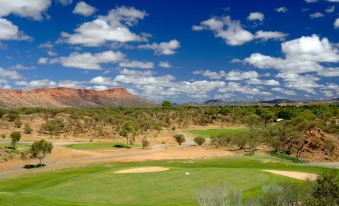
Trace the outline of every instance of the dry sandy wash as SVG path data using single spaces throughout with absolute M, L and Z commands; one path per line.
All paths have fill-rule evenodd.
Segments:
M 163 167 L 138 167 L 140 168 L 135 168 L 131 169 L 121 170 L 113 173 L 123 174 L 130 173 L 147 173 L 158 172 L 165 171 L 169 170 L 169 168 Z
M 301 180 L 312 180 L 310 181 L 316 180 L 317 176 L 317 175 L 309 173 L 297 172 L 284 171 L 276 170 L 264 170 L 262 171 L 269 172 L 275 174 L 276 174 L 293 178 Z

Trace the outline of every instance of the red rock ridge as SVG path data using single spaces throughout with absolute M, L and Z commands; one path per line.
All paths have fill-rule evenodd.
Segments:
M 128 107 L 147 107 L 155 105 L 151 102 L 140 98 L 130 93 L 124 88 L 114 88 L 106 90 L 83 89 L 65 88 L 62 87 L 58 88 L 41 88 L 30 90 L 18 90 L 4 89 L 0 90 L 0 107 L 5 108 L 39 107 L 46 108 L 82 107 L 115 107 L 119 106 Z

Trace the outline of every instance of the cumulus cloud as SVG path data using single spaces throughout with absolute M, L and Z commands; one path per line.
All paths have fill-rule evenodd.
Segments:
M 258 74 L 256 71 L 249 71 L 245 72 L 235 71 L 234 70 L 230 71 L 226 76 L 226 79 L 229 80 L 240 80 L 253 79 L 257 79 L 259 75 Z
M 249 21 L 263 21 L 264 19 L 265 18 L 263 13 L 259 12 L 251 12 L 247 18 Z
M 197 75 L 201 75 L 207 77 L 211 79 L 221 79 L 225 77 L 226 75 L 227 74 L 223 71 L 215 72 L 217 71 L 203 70 L 195 70 L 197 71 L 193 71 L 193 74 Z
M 330 6 L 326 8 L 325 12 L 327 13 L 331 13 L 335 11 L 335 6 Z
M 165 68 L 169 68 L 172 67 L 170 63 L 169 62 L 161 61 L 159 63 L 159 67 Z
M 124 58 L 124 54 L 120 52 L 109 51 L 105 51 L 103 52 L 95 53 L 91 53 L 87 52 L 83 53 L 74 52 L 69 55 L 70 56 L 65 57 L 55 58 L 48 61 L 48 63 L 60 63 L 65 67 L 77 68 L 81 69 L 90 70 L 98 70 L 102 69 L 101 65 L 104 64 L 121 62 Z
M 162 42 L 158 44 L 157 43 L 142 45 L 141 45 L 137 48 L 144 49 L 150 49 L 154 50 L 155 54 L 160 55 L 171 55 L 175 54 L 177 49 L 180 48 L 180 42 L 177 40 L 175 39 L 168 42 Z
M 23 33 L 24 32 L 19 31 L 19 28 L 11 22 L 3 18 L 0 18 L 0 40 L 30 40 L 31 38 Z
M 333 25 L 335 29 L 339 28 L 339 18 L 337 18 L 333 24 Z
M 282 40 L 280 41 L 285 40 L 285 39 L 287 35 L 286 33 L 274 31 L 265 31 L 259 30 L 261 31 L 257 31 L 255 35 L 255 38 L 258 39 L 266 41 L 272 39 L 280 40 Z
M 154 68 L 154 64 L 153 62 L 149 62 L 135 61 L 124 61 L 119 64 L 120 67 L 129 68 L 137 68 L 148 69 L 152 69 Z
M 214 17 L 209 19 L 202 22 L 197 26 L 193 26 L 192 29 L 196 31 L 206 30 L 210 30 L 214 32 L 215 36 L 224 40 L 226 44 L 233 46 L 238 46 L 257 39 L 266 41 L 272 39 L 276 39 L 281 40 L 286 34 L 280 32 L 272 31 L 259 31 L 255 34 L 252 33 L 242 28 L 240 21 L 236 21 L 231 19 L 229 15 L 225 17 Z
M 321 79 L 317 77 L 312 75 L 304 75 L 289 73 L 280 73 L 276 76 L 280 78 L 281 78 L 286 82 L 285 86 L 289 88 L 295 89 L 303 91 L 314 94 L 316 94 L 316 93 L 315 89 L 320 87 L 320 85 L 316 82 L 320 80 Z
M 63 32 L 61 34 L 62 38 L 69 44 L 76 44 L 86 46 L 99 46 L 107 42 L 123 42 L 140 41 L 144 40 L 144 36 L 138 35 L 130 31 L 129 27 L 135 25 L 138 21 L 143 19 L 147 14 L 146 12 L 138 10 L 132 7 L 126 7 L 122 6 L 115 9 L 110 10 L 107 16 L 100 16 L 94 20 L 89 22 L 84 23 L 75 29 L 75 34 L 70 34 Z
M 90 5 L 83 1 L 79 1 L 81 2 L 78 2 L 73 11 L 74 15 L 75 14 L 86 16 L 90 16 L 94 13 L 96 12 L 96 8 Z
M 285 7 L 279 7 L 275 9 L 276 12 L 281 13 L 285 13 L 289 10 Z
M 57 2 L 64 6 L 65 6 L 69 5 L 73 3 L 73 0 L 57 0 Z
M 279 87 L 276 87 L 271 89 L 273 91 L 279 92 L 286 95 L 291 96 L 297 95 L 295 91 L 291 90 L 284 89 Z
M 18 80 L 22 78 L 22 75 L 21 75 L 16 71 L 4 69 L 0 67 L 0 79 L 3 83 L 6 80 Z
M 273 57 L 257 53 L 252 54 L 251 56 L 245 59 L 245 63 L 246 62 L 256 67 L 263 69 L 276 69 L 283 72 L 303 73 L 312 72 L 322 72 L 326 70 L 326 67 L 321 64 L 325 62 L 330 63 L 337 63 L 339 60 L 338 49 L 325 38 L 321 39 L 315 35 L 310 36 L 304 36 L 300 38 L 285 42 L 281 44 L 282 51 L 285 56 L 284 58 Z
M 311 14 L 310 15 L 310 16 L 312 19 L 317 18 L 325 17 L 323 16 L 325 15 L 320 12 L 316 12 Z
M 12 14 L 19 15 L 17 16 L 23 17 L 27 17 L 31 18 L 35 20 L 41 20 L 43 17 L 44 12 L 48 9 L 51 4 L 51 0 L 36 0 L 32 1 L 18 0 L 1 0 L 0 3 L 0 17 L 2 16 L 6 16 Z

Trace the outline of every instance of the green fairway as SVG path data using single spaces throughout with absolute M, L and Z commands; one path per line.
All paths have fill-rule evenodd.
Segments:
M 285 181 L 298 181 L 290 178 L 263 172 L 262 169 L 269 169 L 299 171 L 319 173 L 324 169 L 316 167 L 304 167 L 295 165 L 285 160 L 281 161 L 275 158 L 263 157 L 241 157 L 237 158 L 231 158 L 208 160 L 202 160 L 192 163 L 186 163 L 178 161 L 166 161 L 131 163 L 120 163 L 90 166 L 78 168 L 67 169 L 21 176 L 10 179 L 0 180 L 0 200 L 1 206 L 15 206 L 19 205 L 32 206 L 49 206 L 74 205 L 78 206 L 99 205 L 99 206 L 110 205 L 194 205 L 196 191 L 200 188 L 213 185 L 218 185 L 223 184 L 230 188 L 239 190 L 244 192 L 245 198 L 259 193 L 264 184 L 270 184 Z M 151 173 L 127 174 L 118 174 L 113 172 L 123 169 L 130 168 L 143 167 L 145 166 L 158 166 L 169 167 L 170 170 L 161 172 Z M 191 175 L 185 176 L 187 170 Z M 267 163 L 267 160 L 276 162 Z
M 131 145 L 125 146 L 127 145 L 119 143 L 105 142 L 97 142 L 95 143 L 83 143 L 73 144 L 65 145 L 65 147 L 73 149 L 83 150 L 87 150 L 104 149 L 120 148 L 125 147 L 135 147 L 139 145 Z
M 222 134 L 227 134 L 231 136 L 233 136 L 239 134 L 243 132 L 245 132 L 249 131 L 249 128 L 244 127 L 241 127 L 237 128 L 224 128 L 212 129 L 208 129 L 200 130 L 202 129 L 196 130 L 188 130 L 187 132 L 195 136 L 207 137 L 208 138 Z

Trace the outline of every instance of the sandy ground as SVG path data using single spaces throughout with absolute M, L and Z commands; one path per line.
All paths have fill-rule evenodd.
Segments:
M 133 173 L 146 173 L 159 172 L 169 170 L 169 168 L 163 167 L 138 167 L 140 168 L 135 168 L 131 169 L 121 170 L 114 173 L 116 173 L 120 174 Z
M 316 180 L 317 176 L 317 175 L 309 173 L 297 172 L 284 171 L 276 170 L 264 170 L 262 171 L 269 172 L 275 174 L 276 174 L 293 178 L 301 180 L 312 180 L 310 181 Z

